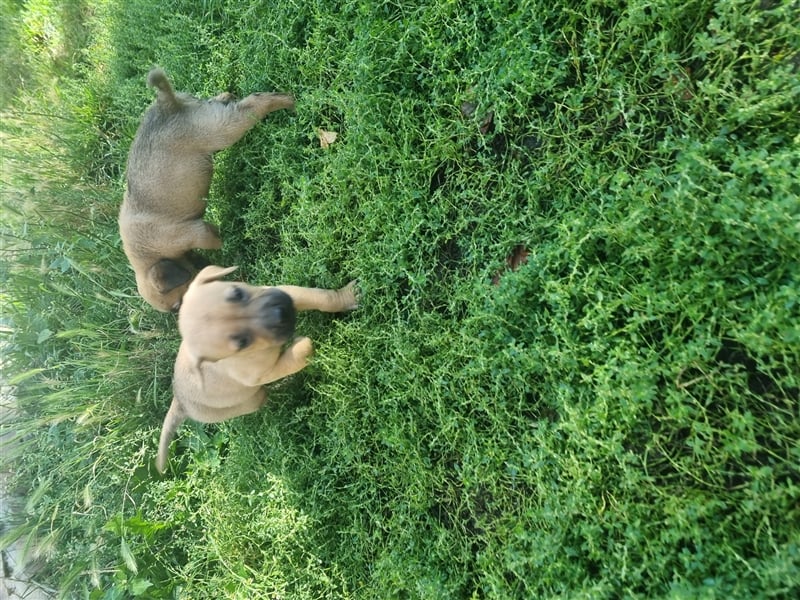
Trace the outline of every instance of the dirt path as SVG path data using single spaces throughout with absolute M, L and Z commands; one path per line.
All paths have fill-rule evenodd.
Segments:
M 18 541 L 0 553 L 0 600 L 48 600 L 56 596 L 56 592 L 36 583 L 32 579 L 34 574 L 23 564 L 23 557 L 24 541 Z M 24 505 L 24 498 L 14 497 L 9 488 L 9 472 L 0 472 L 0 533 L 12 521 L 11 517 L 14 511 Z M 7 395 L 4 390 L 0 390 L 0 423 L 7 423 L 10 419 L 14 400 Z M 4 429 L 5 433 L 0 436 L 0 452 L 10 452 L 13 432 Z

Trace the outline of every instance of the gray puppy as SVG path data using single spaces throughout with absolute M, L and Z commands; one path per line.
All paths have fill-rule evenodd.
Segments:
M 124 250 L 135 272 L 138 291 L 147 302 L 160 311 L 175 311 L 198 269 L 192 254 L 193 249 L 217 249 L 222 246 L 217 229 L 203 220 L 212 173 L 213 153 L 232 145 L 271 111 L 294 108 L 294 99 L 291 95 L 275 93 L 254 93 L 239 101 L 230 94 L 224 93 L 208 100 L 200 100 L 188 94 L 175 92 L 163 70 L 157 68 L 148 73 L 147 84 L 157 89 L 157 99 L 144 115 L 131 147 L 127 165 L 127 185 L 119 216 L 119 226 Z

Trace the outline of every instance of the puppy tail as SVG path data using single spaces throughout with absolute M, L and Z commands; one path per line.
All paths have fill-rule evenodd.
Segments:
M 155 68 L 148 73 L 147 80 L 147 86 L 158 89 L 158 103 L 167 109 L 172 109 L 177 107 L 179 103 L 171 84 L 162 68 Z
M 186 418 L 181 409 L 176 399 L 173 399 L 163 424 L 160 436 L 159 446 L 156 461 L 156 467 L 159 473 L 164 473 L 169 455 L 169 447 L 174 436 L 177 430 Z

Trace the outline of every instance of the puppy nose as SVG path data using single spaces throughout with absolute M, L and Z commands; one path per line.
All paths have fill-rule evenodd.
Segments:
M 291 338 L 295 331 L 296 313 L 291 297 L 287 294 L 279 290 L 271 290 L 259 298 L 259 308 L 258 313 L 261 324 L 275 339 L 286 340 Z

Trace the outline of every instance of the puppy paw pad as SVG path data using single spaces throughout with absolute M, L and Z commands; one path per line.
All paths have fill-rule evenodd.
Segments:
M 353 310 L 359 307 L 361 296 L 361 291 L 357 280 L 353 280 L 340 290 L 343 300 L 343 310 Z

